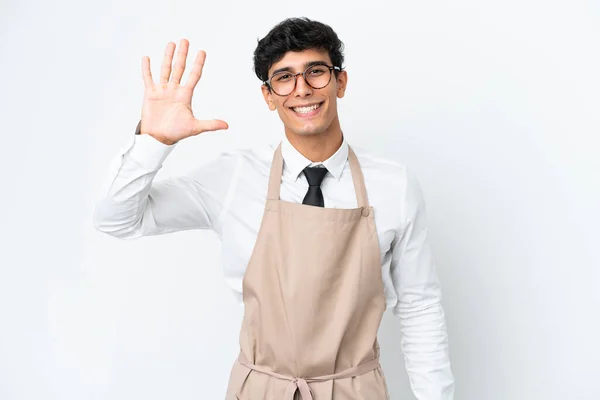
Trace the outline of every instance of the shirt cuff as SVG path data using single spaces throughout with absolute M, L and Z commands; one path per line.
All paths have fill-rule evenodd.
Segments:
M 139 135 L 134 135 L 134 142 L 128 153 L 129 157 L 146 169 L 151 170 L 155 170 L 159 169 L 164 161 L 176 146 L 177 143 L 170 145 L 166 145 L 148 134 L 141 134 Z

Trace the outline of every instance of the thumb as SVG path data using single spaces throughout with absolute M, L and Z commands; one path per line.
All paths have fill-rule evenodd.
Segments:
M 196 120 L 196 131 L 200 133 L 208 131 L 224 130 L 228 129 L 228 125 L 225 121 L 217 119 L 211 120 Z

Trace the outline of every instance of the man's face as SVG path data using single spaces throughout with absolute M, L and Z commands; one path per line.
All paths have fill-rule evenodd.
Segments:
M 270 110 L 277 110 L 280 117 L 285 127 L 286 133 L 292 133 L 298 135 L 312 135 L 326 132 L 331 128 L 339 127 L 337 111 L 337 99 L 344 96 L 347 80 L 347 75 L 345 71 L 339 72 L 337 78 L 332 70 L 330 83 L 322 89 L 314 89 L 307 84 L 302 75 L 298 75 L 295 90 L 287 96 L 279 96 L 263 85 L 262 92 Z M 330 66 L 332 65 L 328 52 L 324 52 L 314 49 L 297 52 L 287 52 L 282 59 L 271 66 L 268 73 L 269 78 L 275 73 L 285 68 L 292 74 L 301 73 L 313 62 L 323 62 Z M 296 107 L 304 107 L 318 105 L 317 109 L 306 113 L 307 109 L 300 110 Z

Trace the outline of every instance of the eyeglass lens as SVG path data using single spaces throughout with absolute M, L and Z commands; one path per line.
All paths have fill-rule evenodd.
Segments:
M 331 71 L 328 66 L 322 65 L 315 65 L 307 69 L 304 74 L 306 81 L 306 83 L 316 90 L 327 86 L 331 78 Z M 275 93 L 281 95 L 288 95 L 294 91 L 297 77 L 294 77 L 292 73 L 284 71 L 274 75 L 271 79 L 271 86 Z

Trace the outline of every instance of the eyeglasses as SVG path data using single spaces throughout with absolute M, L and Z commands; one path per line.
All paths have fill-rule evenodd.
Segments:
M 330 82 L 332 73 L 331 70 L 341 71 L 341 68 L 337 66 L 329 66 L 325 64 L 317 64 L 308 67 L 304 72 L 293 74 L 288 71 L 282 71 L 275 74 L 267 81 L 264 82 L 274 93 L 280 96 L 286 96 L 290 94 L 295 90 L 297 81 L 297 76 L 301 74 L 307 84 L 314 89 L 320 89 L 326 87 Z

